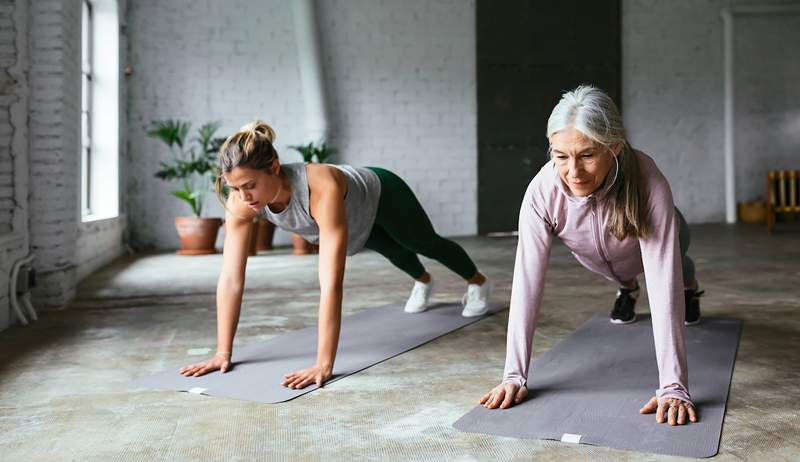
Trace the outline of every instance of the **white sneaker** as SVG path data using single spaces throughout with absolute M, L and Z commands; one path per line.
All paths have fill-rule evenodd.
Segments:
M 469 317 L 481 316 L 487 313 L 489 308 L 488 300 L 492 285 L 487 279 L 482 285 L 474 284 L 469 284 L 466 293 L 462 299 L 462 304 L 464 308 L 462 312 L 462 316 Z
M 425 311 L 428 306 L 428 300 L 432 292 L 433 286 L 433 281 L 431 280 L 428 284 L 416 280 L 405 306 L 404 311 L 408 313 L 420 313 Z

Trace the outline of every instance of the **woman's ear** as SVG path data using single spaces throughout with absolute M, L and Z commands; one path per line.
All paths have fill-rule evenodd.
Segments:
M 278 160 L 279 159 L 274 159 L 271 164 L 270 167 L 270 173 L 274 175 L 278 175 L 280 171 L 280 164 Z
M 621 153 L 623 145 L 620 143 L 618 144 L 612 145 L 611 148 L 612 154 L 616 157 Z

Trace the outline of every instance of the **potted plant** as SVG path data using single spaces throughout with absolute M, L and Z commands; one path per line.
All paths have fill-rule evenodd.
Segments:
M 222 219 L 201 217 L 206 196 L 219 172 L 216 158 L 217 152 L 224 139 L 213 137 L 220 126 L 219 122 L 206 123 L 199 128 L 196 137 L 192 139 L 194 146 L 187 145 L 187 139 L 191 126 L 189 122 L 169 119 L 153 121 L 147 133 L 151 137 L 162 140 L 169 148 L 173 159 L 161 162 L 161 168 L 154 176 L 166 181 L 178 181 L 182 187 L 171 194 L 190 206 L 193 215 L 176 217 L 174 222 L 181 241 L 180 255 L 198 255 L 216 253 L 215 244 L 219 228 L 222 224 Z
M 305 145 L 293 145 L 288 147 L 297 151 L 301 154 L 305 163 L 324 163 L 336 153 L 335 149 L 323 143 L 316 144 L 312 141 Z M 298 255 L 304 255 L 314 253 L 318 253 L 319 247 L 310 243 L 297 234 L 293 234 L 292 238 L 293 248 L 293 254 Z

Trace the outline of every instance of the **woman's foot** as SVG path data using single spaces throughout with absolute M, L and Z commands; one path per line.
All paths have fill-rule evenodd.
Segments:
M 694 289 L 684 289 L 685 301 L 685 325 L 689 326 L 697 324 L 700 322 L 700 314 L 699 297 L 704 294 L 704 291 L 698 291 L 696 284 Z
M 461 300 L 464 307 L 462 311 L 462 316 L 467 317 L 474 317 L 483 315 L 487 313 L 489 308 L 488 300 L 492 287 L 492 283 L 482 276 L 483 284 L 472 283 L 468 284 L 467 291 Z
M 613 309 L 610 315 L 610 322 L 616 324 L 629 324 L 636 321 L 635 306 L 640 290 L 637 282 L 634 288 L 629 288 L 621 287 L 618 289 L 617 296 Z
M 415 281 L 413 288 L 405 306 L 404 311 L 408 313 L 420 313 L 425 311 L 428 306 L 428 301 L 432 292 L 433 286 L 433 282 L 429 275 L 427 278 L 427 283 L 423 282 L 419 280 Z

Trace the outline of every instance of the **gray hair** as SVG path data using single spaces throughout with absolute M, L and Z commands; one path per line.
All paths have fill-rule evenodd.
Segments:
M 603 91 L 593 86 L 581 85 L 573 90 L 565 93 L 550 115 L 547 126 L 547 138 L 560 131 L 570 128 L 574 128 L 593 141 L 607 148 L 617 147 L 621 148 L 616 158 L 618 165 L 612 184 L 608 186 L 608 198 L 609 204 L 606 228 L 620 241 L 629 235 L 637 237 L 645 237 L 651 232 L 646 213 L 647 196 L 646 190 L 641 183 L 641 177 L 637 155 L 629 143 L 619 110 L 613 100 Z
M 568 128 L 574 128 L 592 140 L 605 146 L 610 146 L 616 144 L 623 144 L 627 143 L 626 134 L 618 108 L 612 99 L 604 91 L 592 86 L 582 85 L 571 91 L 565 93 L 550 115 L 547 126 L 547 137 L 550 138 L 553 134 Z

